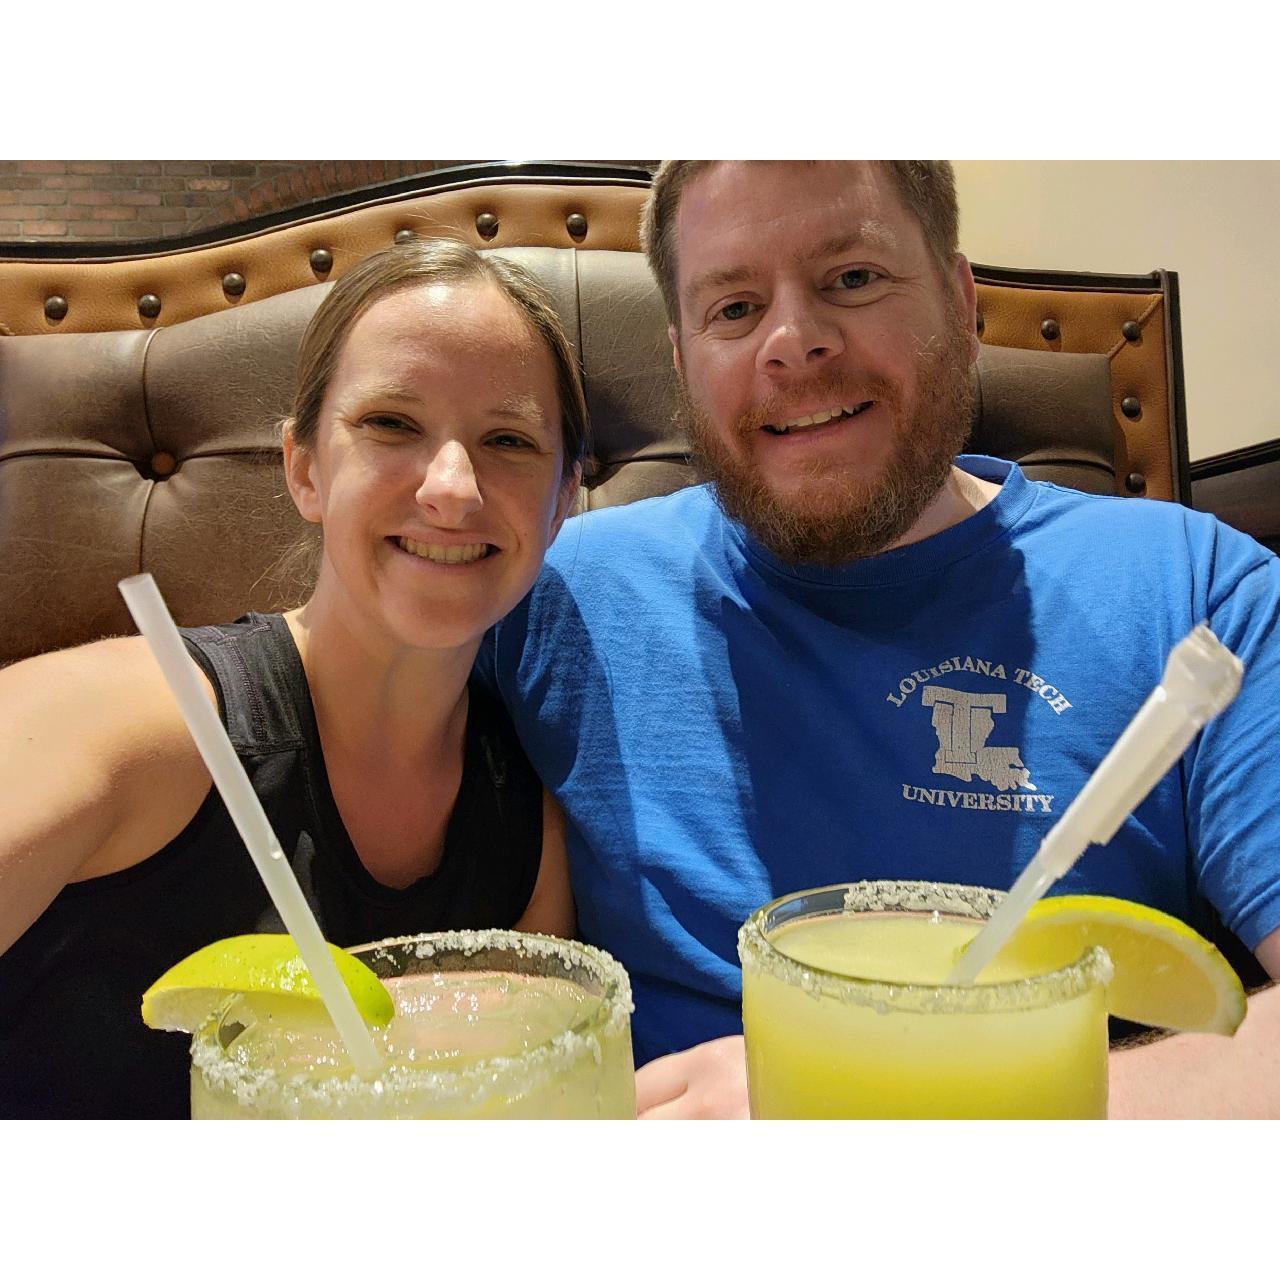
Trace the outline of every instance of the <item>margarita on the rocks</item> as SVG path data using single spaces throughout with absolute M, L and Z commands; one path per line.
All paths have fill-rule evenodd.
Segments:
M 791 894 L 755 912 L 741 930 L 739 948 L 743 966 L 743 1007 L 751 1113 L 756 1118 L 882 1118 L 1043 1117 L 1103 1118 L 1106 1114 L 1108 1033 L 1105 987 L 1112 970 L 1105 952 L 1093 948 L 1068 966 L 1047 973 L 997 959 L 971 988 L 943 986 L 954 961 L 1003 896 L 988 890 L 918 883 L 873 882 Z
M 395 1017 L 373 1037 L 383 1064 L 379 1075 L 365 1080 L 355 1073 L 334 1027 L 320 1004 L 265 994 L 235 996 L 195 1036 L 192 1053 L 192 1115 L 201 1118 L 634 1118 L 634 1080 L 629 1028 L 630 990 L 625 970 L 604 953 L 579 943 L 502 931 L 480 931 L 397 939 L 352 949 L 383 981 L 395 1005 Z

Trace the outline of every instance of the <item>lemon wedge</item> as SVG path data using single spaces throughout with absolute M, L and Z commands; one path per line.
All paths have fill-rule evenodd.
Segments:
M 1217 948 L 1182 921 L 1152 908 L 1122 899 L 1085 894 L 1046 897 L 1035 903 L 999 956 L 1041 972 L 1071 964 L 1094 944 L 1106 949 L 1116 970 L 1107 992 L 1107 1011 L 1118 1017 L 1160 1029 L 1232 1035 L 1245 1017 L 1246 997 L 1238 976 Z
M 141 1015 L 148 1028 L 194 1033 L 232 993 L 264 994 L 321 1004 L 321 999 L 291 937 L 286 934 L 252 934 L 223 939 L 194 952 L 169 969 L 143 994 Z M 380 1027 L 390 1021 L 394 1012 L 392 998 L 373 972 L 360 960 L 330 943 L 328 948 L 364 1022 Z

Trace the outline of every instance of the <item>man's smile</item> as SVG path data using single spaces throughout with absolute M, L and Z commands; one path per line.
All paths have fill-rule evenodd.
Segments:
M 864 401 L 853 405 L 839 405 L 777 424 L 765 423 L 762 429 L 773 435 L 785 435 L 794 430 L 809 428 L 849 419 L 857 416 L 872 406 L 873 401 Z

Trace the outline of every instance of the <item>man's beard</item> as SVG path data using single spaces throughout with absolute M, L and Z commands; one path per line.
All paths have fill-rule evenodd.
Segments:
M 973 402 L 967 331 L 953 312 L 939 348 L 916 355 L 918 402 L 910 421 L 904 420 L 901 389 L 882 378 L 852 384 L 846 379 L 826 379 L 791 390 L 788 401 L 852 405 L 870 400 L 891 414 L 896 430 L 880 472 L 870 477 L 817 462 L 799 492 L 779 495 L 762 477 L 750 455 L 728 445 L 679 382 L 679 415 L 689 435 L 693 462 L 713 484 L 716 500 L 727 516 L 743 524 L 764 547 L 784 562 L 833 566 L 881 552 L 905 535 L 946 482 L 954 455 L 960 451 L 970 430 Z M 775 408 L 767 404 L 739 419 L 730 430 L 747 447 Z M 857 418 L 847 420 L 844 430 L 858 431 Z

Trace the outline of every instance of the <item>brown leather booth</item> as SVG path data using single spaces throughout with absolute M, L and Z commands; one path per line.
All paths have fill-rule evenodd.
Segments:
M 279 551 L 302 529 L 281 478 L 277 425 L 289 402 L 297 347 L 307 321 L 331 282 L 359 258 L 405 235 L 448 235 L 512 257 L 534 270 L 551 292 L 583 365 L 594 435 L 579 507 L 599 507 L 671 490 L 694 480 L 672 412 L 673 375 L 661 304 L 637 245 L 636 227 L 649 176 L 643 170 L 542 165 L 442 170 L 186 240 L 131 246 L 0 245 L 0 373 L 0 663 L 132 628 L 115 584 L 130 573 L 152 572 L 181 624 L 228 620 L 248 608 L 270 610 L 296 604 L 309 586 L 278 571 Z M 1135 278 L 1017 272 L 977 267 L 983 342 L 971 448 L 1019 460 L 1031 475 L 1095 492 L 1189 499 L 1175 277 L 1163 271 Z

